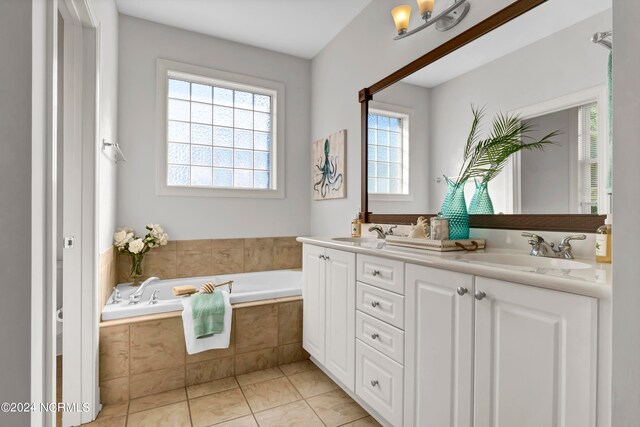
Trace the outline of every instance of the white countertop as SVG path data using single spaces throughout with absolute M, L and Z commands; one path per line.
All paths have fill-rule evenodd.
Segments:
M 575 260 L 590 265 L 590 268 L 574 269 L 535 269 L 531 267 L 511 266 L 475 261 L 471 256 L 465 258 L 465 252 L 441 252 L 392 246 L 384 243 L 359 243 L 339 241 L 334 240 L 330 237 L 297 237 L 298 242 L 363 254 L 378 256 L 430 267 L 454 271 L 490 278 L 578 294 L 608 300 L 611 296 L 611 264 L 598 264 L 594 260 L 586 259 Z M 514 250 L 494 249 L 489 248 L 478 252 L 485 253 L 514 254 Z

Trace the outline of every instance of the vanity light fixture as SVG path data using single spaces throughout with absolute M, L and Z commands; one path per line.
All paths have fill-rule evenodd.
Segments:
M 443 32 L 452 28 L 462 21 L 467 14 L 470 8 L 469 0 L 457 0 L 437 15 L 432 18 L 432 13 L 434 8 L 435 0 L 417 0 L 418 8 L 424 21 L 423 24 L 410 31 L 408 29 L 411 10 L 411 6 L 407 5 L 402 5 L 394 8 L 391 12 L 396 28 L 398 34 L 393 40 L 402 39 L 418 32 L 436 23 L 436 30 Z

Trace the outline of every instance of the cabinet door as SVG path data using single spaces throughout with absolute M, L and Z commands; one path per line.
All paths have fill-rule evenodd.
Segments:
M 355 375 L 355 254 L 331 249 L 326 249 L 326 340 L 325 367 L 350 390 L 354 392 Z
M 470 427 L 472 419 L 472 377 L 473 355 L 472 351 L 473 329 L 473 277 L 469 275 L 407 264 L 406 268 L 405 301 L 406 306 L 405 339 L 405 425 L 425 427 Z M 456 291 L 460 287 L 462 296 Z
M 308 353 L 320 363 L 324 363 L 325 351 L 325 249 L 323 248 L 305 244 L 303 247 L 303 346 Z
M 572 427 L 595 426 L 596 392 L 597 315 L 597 301 L 593 298 L 556 291 L 476 277 L 476 291 L 486 293 L 485 297 L 476 301 L 475 376 L 475 427 L 502 426 L 535 427 L 557 426 Z

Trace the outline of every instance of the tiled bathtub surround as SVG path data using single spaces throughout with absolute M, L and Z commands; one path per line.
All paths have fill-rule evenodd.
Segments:
M 170 241 L 167 245 L 154 249 L 146 255 L 143 266 L 145 278 L 155 276 L 165 279 L 273 270 L 283 269 L 302 268 L 302 247 L 300 243 L 296 242 L 295 237 L 275 237 L 267 238 L 226 239 L 202 240 L 178 240 Z M 131 265 L 130 257 L 118 253 L 117 258 L 117 283 L 128 282 Z
M 308 355 L 302 348 L 302 299 L 297 297 L 234 305 L 231 344 L 228 349 L 213 350 L 193 355 L 186 354 L 182 320 L 178 313 L 171 313 L 140 321 L 135 320 L 104 322 L 100 329 L 100 383 L 102 404 L 113 404 L 158 393 L 269 368 L 307 359 Z
M 116 262 L 117 252 L 114 246 L 112 246 L 99 255 L 99 299 L 100 307 L 104 306 L 112 291 L 112 289 L 117 283 L 117 271 Z

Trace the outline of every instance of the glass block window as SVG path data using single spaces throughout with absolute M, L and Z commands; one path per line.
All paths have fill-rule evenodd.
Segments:
M 272 177 L 274 145 L 273 130 L 274 106 L 273 97 L 267 88 L 239 89 L 235 83 L 224 84 L 218 81 L 208 83 L 202 78 L 188 79 L 169 75 L 167 82 L 167 171 L 166 182 L 168 186 L 266 190 L 275 188 Z
M 372 110 L 368 116 L 368 192 L 372 194 L 388 194 L 399 195 L 408 194 L 408 147 L 409 143 L 408 126 L 409 116 L 390 112 Z

